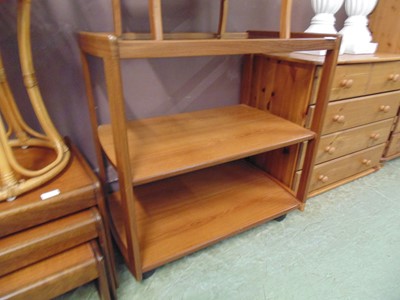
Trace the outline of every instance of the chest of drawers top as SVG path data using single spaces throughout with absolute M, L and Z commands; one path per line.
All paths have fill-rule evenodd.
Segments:
M 375 53 L 377 54 L 359 55 L 343 55 L 339 56 L 338 62 L 333 80 L 332 81 L 332 86 L 329 100 L 332 101 L 379 93 L 389 91 L 400 90 L 400 55 L 387 53 Z M 323 56 L 319 56 L 299 53 L 278 54 L 276 57 L 286 61 L 296 62 L 306 64 L 312 64 L 316 65 L 316 81 L 320 76 L 321 66 L 323 62 Z M 313 96 L 310 103 L 314 103 L 315 100 Z

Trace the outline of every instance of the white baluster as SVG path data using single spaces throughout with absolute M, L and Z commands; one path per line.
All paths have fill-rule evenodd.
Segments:
M 343 35 L 342 46 L 344 53 L 353 54 L 366 54 L 375 53 L 378 43 L 371 43 L 372 39 L 372 36 L 367 26 L 368 24 L 368 20 L 367 16 L 370 14 L 377 4 L 378 0 L 345 0 L 345 9 L 348 17 L 345 21 L 344 28 L 339 32 Z
M 334 26 L 336 20 L 334 15 L 340 8 L 345 0 L 311 0 L 312 7 L 316 15 L 312 18 L 310 26 L 307 28 L 305 32 L 314 33 L 321 33 L 336 34 L 337 32 Z
M 337 32 L 334 25 L 336 20 L 335 15 L 342 5 L 345 0 L 311 0 L 311 4 L 314 11 L 316 15 L 312 18 L 310 26 L 304 32 L 311 33 L 319 33 L 336 34 Z M 320 51 L 308 51 L 303 53 L 318 55 L 325 55 L 326 51 L 322 50 Z

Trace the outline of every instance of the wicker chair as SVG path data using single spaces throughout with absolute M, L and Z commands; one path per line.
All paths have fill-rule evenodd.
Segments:
M 30 38 L 30 16 L 31 6 L 30 1 L 20 0 L 18 7 L 18 40 L 20 60 L 24 83 L 34 111 L 44 133 L 38 132 L 29 127 L 23 119 L 19 111 L 7 80 L 1 56 L 0 57 L 0 179 L 0 201 L 12 201 L 18 196 L 43 184 L 61 172 L 69 161 L 70 153 L 68 148 L 54 126 L 46 110 L 37 82 L 33 65 Z

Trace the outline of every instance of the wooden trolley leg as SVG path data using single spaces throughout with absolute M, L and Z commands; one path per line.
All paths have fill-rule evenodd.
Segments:
M 115 148 L 117 153 L 117 166 L 124 219 L 127 247 L 127 254 L 129 262 L 129 267 L 138 281 L 142 280 L 142 267 L 136 221 L 135 204 L 136 200 L 134 195 L 132 183 L 132 173 L 129 156 L 129 150 L 127 138 L 127 131 L 125 107 L 122 88 L 122 82 L 119 57 L 117 49 L 118 46 L 116 37 L 109 37 L 111 52 L 111 58 L 110 56 L 103 59 L 108 96 L 113 135 Z
M 108 260 L 110 263 L 110 271 L 112 274 L 113 287 L 116 288 L 118 285 L 118 279 L 115 270 L 115 260 L 112 254 L 112 243 L 110 233 L 110 219 L 108 213 L 107 205 L 103 194 L 107 194 L 106 188 L 107 179 L 105 165 L 100 143 L 97 133 L 97 128 L 99 124 L 96 112 L 94 95 L 92 89 L 92 83 L 89 70 L 89 66 L 85 54 L 81 51 L 81 58 L 86 91 L 88 103 L 91 125 L 92 131 L 92 135 L 94 139 L 95 150 L 96 154 L 99 171 L 99 174 L 101 185 L 99 189 L 101 192 L 97 195 L 99 210 L 104 222 L 103 222 L 105 234 L 106 243 L 107 247 L 111 252 Z

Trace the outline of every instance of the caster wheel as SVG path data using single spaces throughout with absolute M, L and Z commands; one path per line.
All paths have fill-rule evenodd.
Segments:
M 148 271 L 144 273 L 143 272 L 142 278 L 143 276 L 143 280 L 145 280 L 151 277 L 152 277 L 152 276 L 155 272 L 157 270 L 153 269 L 155 270 Z
M 279 217 L 274 219 L 275 221 L 279 222 L 283 221 L 286 217 L 288 215 L 284 214 L 286 215 L 283 215 Z

